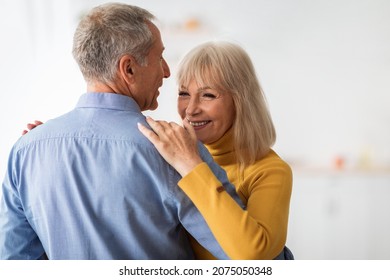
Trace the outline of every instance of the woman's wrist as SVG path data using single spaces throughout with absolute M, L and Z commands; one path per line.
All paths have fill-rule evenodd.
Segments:
M 199 157 L 194 157 L 193 159 L 177 164 L 177 166 L 175 168 L 182 177 L 184 177 L 188 174 L 197 166 L 203 162 L 203 160 Z

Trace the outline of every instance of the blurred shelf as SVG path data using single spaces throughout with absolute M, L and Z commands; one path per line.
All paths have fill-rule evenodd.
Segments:
M 336 168 L 316 166 L 296 165 L 292 164 L 291 167 L 294 173 L 302 174 L 325 175 L 344 175 L 348 176 L 353 175 L 381 175 L 390 176 L 390 166 L 378 166 L 374 167 L 356 168 Z

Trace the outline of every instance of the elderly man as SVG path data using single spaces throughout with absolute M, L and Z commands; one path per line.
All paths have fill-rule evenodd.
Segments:
M 50 259 L 192 259 L 193 254 L 187 238 L 187 232 L 218 258 L 227 259 L 203 218 L 190 200 L 177 186 L 180 176 L 159 154 L 155 148 L 137 129 L 137 123 L 147 124 L 141 111 L 157 109 L 157 99 L 163 79 L 170 77 L 170 70 L 163 56 L 164 47 L 158 28 L 153 24 L 154 16 L 144 9 L 124 4 L 110 3 L 95 8 L 81 20 L 74 36 L 73 54 L 87 83 L 87 92 L 81 96 L 75 109 L 36 128 L 18 140 L 10 154 L 7 173 L 2 186 L 3 195 L 0 206 L 0 259 L 38 259 L 46 257 Z M 225 172 L 216 165 L 204 147 L 199 145 L 201 157 L 208 163 L 227 191 L 210 188 L 210 194 L 224 196 L 234 195 L 234 189 L 228 182 Z

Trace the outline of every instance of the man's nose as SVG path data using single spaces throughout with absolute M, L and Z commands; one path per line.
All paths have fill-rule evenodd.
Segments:
M 170 71 L 170 69 L 166 61 L 165 60 L 164 58 L 163 60 L 163 68 L 164 78 L 169 78 L 171 74 Z

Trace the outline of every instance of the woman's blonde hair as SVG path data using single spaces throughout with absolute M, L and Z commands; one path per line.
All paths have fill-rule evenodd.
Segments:
M 264 94 L 256 74 L 256 72 L 250 57 L 244 49 L 236 44 L 228 42 L 208 42 L 198 46 L 190 51 L 183 59 L 179 65 L 177 79 L 179 86 L 183 86 L 188 87 L 189 83 L 194 80 L 200 85 L 206 85 L 219 91 L 226 93 L 231 94 L 234 102 L 236 112 L 233 127 L 234 146 L 236 154 L 237 162 L 242 169 L 253 163 L 267 154 L 274 143 L 276 139 L 275 129 L 268 108 Z

